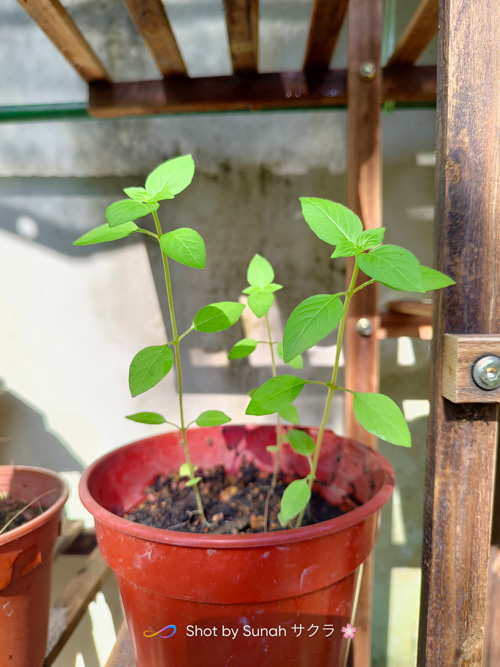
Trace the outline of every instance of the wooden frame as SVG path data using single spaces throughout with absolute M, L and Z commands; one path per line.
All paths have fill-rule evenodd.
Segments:
M 384 100 L 402 103 L 431 102 L 436 99 L 436 68 L 414 65 L 437 31 L 437 8 L 439 4 L 438 128 L 436 266 L 454 276 L 458 284 L 438 296 L 434 313 L 433 383 L 425 509 L 422 604 L 419 647 L 419 665 L 481 664 L 493 494 L 494 468 L 498 431 L 497 404 L 452 404 L 441 395 L 442 333 L 483 335 L 500 331 L 498 292 L 500 241 L 496 232 L 500 195 L 498 174 L 500 123 L 500 49 L 500 3 L 487 0 L 422 0 L 382 73 L 380 69 L 379 49 L 381 0 L 350 0 L 351 33 L 348 70 L 328 70 L 348 6 L 348 0 L 315 0 L 302 72 L 258 73 L 258 0 L 224 0 L 233 76 L 189 79 L 161 0 L 123 0 L 165 80 L 160 81 L 114 82 L 59 0 L 18 0 L 89 86 L 89 111 L 94 117 L 282 108 L 349 107 L 349 204 L 362 214 L 368 227 L 379 225 L 380 184 L 379 165 L 379 108 Z M 405 331 L 428 337 L 431 327 L 424 316 L 390 314 L 378 316 L 374 299 L 358 300 L 357 312 L 347 325 L 352 330 L 359 315 L 371 317 L 375 334 L 364 339 L 354 333 L 354 350 L 364 350 L 367 372 L 357 387 L 377 387 L 377 339 Z M 360 635 L 356 638 L 355 666 L 369 667 L 369 592 L 361 603 Z M 361 63 L 373 64 L 373 77 L 359 78 Z M 466 243 L 470 251 L 465 258 L 459 243 Z M 347 422 L 348 433 L 355 434 L 356 426 Z M 361 164 L 372 174 L 365 180 Z M 498 580 L 492 588 L 498 598 Z

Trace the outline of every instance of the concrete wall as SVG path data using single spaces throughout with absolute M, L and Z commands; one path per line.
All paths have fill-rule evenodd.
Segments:
M 121 197 L 121 188 L 142 183 L 148 171 L 162 160 L 191 151 L 197 164 L 193 185 L 174 201 L 162 205 L 164 227 L 193 226 L 206 238 L 208 266 L 202 273 L 176 265 L 173 277 L 181 327 L 189 325 L 196 309 L 212 301 L 236 299 L 245 283 L 246 266 L 256 251 L 267 257 L 276 268 L 276 280 L 286 287 L 278 295 L 272 317 L 277 336 L 294 305 L 311 294 L 340 290 L 344 281 L 343 260 L 329 261 L 330 249 L 315 238 L 302 220 L 298 198 L 304 195 L 325 197 L 345 202 L 346 115 L 338 111 L 321 111 L 0 125 L 0 376 L 3 388 L 0 406 L 0 461 L 42 465 L 62 472 L 74 483 L 85 464 L 122 443 L 154 433 L 155 428 L 132 423 L 123 416 L 141 410 L 165 410 L 175 420 L 176 387 L 172 376 L 148 393 L 131 400 L 127 385 L 128 365 L 138 349 L 165 341 L 165 301 L 159 256 L 146 237 L 87 248 L 73 248 L 72 240 L 103 222 L 106 205 Z M 380 448 L 396 468 L 399 489 L 383 517 L 376 562 L 373 666 L 403 667 L 413 664 L 416 639 L 428 373 L 428 343 L 406 340 L 382 342 L 381 389 L 405 408 L 415 440 L 411 452 L 382 444 Z M 410 247 L 424 263 L 432 264 L 433 168 L 425 165 L 434 150 L 435 112 L 405 110 L 383 115 L 384 149 L 384 221 L 387 241 Z M 85 100 L 85 87 L 18 6 L 0 5 L 0 49 L 13 63 L 0 72 L 0 86 L 7 94 L 4 104 Z M 245 332 L 240 324 L 219 335 L 193 334 L 186 338 L 183 355 L 187 408 L 192 415 L 210 407 L 224 409 L 237 421 L 245 420 L 246 392 L 268 377 L 271 369 L 264 355 L 228 364 L 226 352 Z M 73 0 L 67 6 L 117 79 L 158 75 L 120 3 Z M 167 3 L 191 74 L 229 73 L 229 60 L 218 3 L 184 1 Z M 295 1 L 284 11 L 281 3 L 262 2 L 261 55 L 262 69 L 299 68 L 312 2 Z M 306 375 L 323 379 L 334 349 L 332 336 L 306 356 Z M 303 423 L 317 423 L 322 408 L 319 394 L 310 390 L 298 403 Z M 342 433 L 342 406 L 339 398 L 329 424 Z M 407 2 L 398 14 L 398 28 L 417 3 Z M 334 63 L 345 64 L 344 34 Z M 394 291 L 382 290 L 382 303 L 400 297 Z M 69 514 L 82 514 L 74 496 Z M 27 42 L 34 57 L 24 57 Z M 197 29 L 198 41 L 188 38 Z

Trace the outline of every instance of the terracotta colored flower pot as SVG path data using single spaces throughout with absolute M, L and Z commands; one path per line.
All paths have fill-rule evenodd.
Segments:
M 23 466 L 0 466 L 0 492 L 8 491 L 14 498 L 30 501 L 41 495 L 39 503 L 46 508 L 44 512 L 21 526 L 0 535 L 0 667 L 41 667 L 44 662 L 48 632 L 53 548 L 60 530 L 61 513 L 68 496 L 68 490 L 64 482 L 53 472 L 39 468 Z
M 81 501 L 95 517 L 97 537 L 104 558 L 116 573 L 138 667 L 274 667 L 294 665 L 309 667 L 345 665 L 349 642 L 343 636 L 342 627 L 353 621 L 360 567 L 374 546 L 380 509 L 391 496 L 395 479 L 390 464 L 379 454 L 349 440 L 325 433 L 318 477 L 327 483 L 325 496 L 351 510 L 341 517 L 310 526 L 278 532 L 242 535 L 198 535 L 151 528 L 128 521 L 118 516 L 142 500 L 145 486 L 159 474 L 177 470 L 184 459 L 178 432 L 136 442 L 107 454 L 85 471 L 80 484 Z M 194 463 L 203 467 L 222 462 L 231 473 L 237 471 L 243 458 L 253 461 L 260 469 L 271 471 L 273 462 L 265 447 L 275 442 L 274 427 L 229 427 L 189 430 L 189 443 Z M 281 469 L 288 475 L 305 475 L 307 462 L 286 446 L 281 457 Z M 313 438 L 318 431 L 309 429 Z

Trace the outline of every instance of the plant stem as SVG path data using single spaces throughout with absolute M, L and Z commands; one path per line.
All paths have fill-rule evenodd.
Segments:
M 274 491 L 276 486 L 279 469 L 279 462 L 282 442 L 281 441 L 281 419 L 279 413 L 277 415 L 277 427 L 276 443 L 277 449 L 275 456 L 273 475 L 271 483 L 270 491 L 271 495 Z M 272 370 L 273 377 L 276 377 L 277 373 L 276 366 L 276 362 L 270 326 L 268 314 L 267 312 L 265 316 L 268 336 L 271 354 Z
M 343 336 L 349 305 L 352 297 L 356 290 L 355 286 L 359 268 L 356 259 L 349 287 L 344 302 L 342 316 L 339 324 L 335 360 L 331 380 L 325 404 L 322 420 L 319 429 L 315 447 L 311 469 L 311 475 L 308 482 L 311 489 L 315 478 L 323 436 L 330 410 L 333 396 L 336 387 Z M 305 513 L 306 508 L 304 508 L 299 515 L 294 527 L 300 527 Z
M 191 480 L 195 478 L 195 470 L 190 455 L 187 438 L 187 428 L 185 422 L 183 400 L 183 392 L 182 375 L 180 353 L 180 345 L 175 313 L 171 281 L 167 255 L 163 251 L 160 246 L 164 269 L 169 308 L 172 330 L 178 385 L 179 403 L 181 427 L 182 441 L 186 462 L 188 466 Z M 202 502 L 198 484 L 193 485 L 197 506 L 202 520 L 205 524 L 207 523 Z M 152 211 L 159 239 L 162 235 L 162 231 L 159 219 L 156 211 Z

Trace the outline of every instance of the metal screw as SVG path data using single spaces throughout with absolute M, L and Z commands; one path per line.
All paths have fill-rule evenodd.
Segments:
M 475 361 L 472 370 L 472 377 L 477 386 L 485 390 L 491 391 L 500 387 L 500 357 L 493 355 L 487 355 Z
M 373 326 L 371 321 L 367 318 L 360 318 L 356 324 L 356 329 L 359 334 L 367 337 L 373 334 Z
M 366 61 L 368 62 L 364 62 L 360 65 L 359 74 L 361 80 L 366 81 L 370 81 L 375 78 L 377 69 L 375 64 L 372 62 Z

